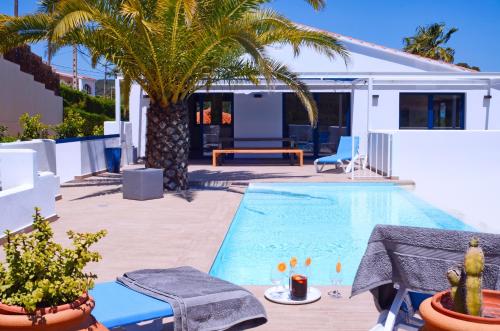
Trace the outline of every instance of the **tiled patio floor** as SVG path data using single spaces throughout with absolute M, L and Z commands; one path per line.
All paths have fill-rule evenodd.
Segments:
M 306 160 L 304 166 L 290 166 L 288 162 L 282 161 L 278 162 L 271 160 L 228 160 L 221 166 L 213 167 L 202 161 L 191 162 L 189 180 L 195 183 L 200 182 L 234 182 L 238 183 L 259 182 L 281 182 L 285 181 L 294 182 L 340 182 L 351 181 L 351 174 L 344 173 L 342 169 L 331 166 L 325 167 L 324 171 L 317 174 L 311 160 Z M 367 169 L 355 171 L 354 176 L 356 181 L 389 181 Z
M 104 255 L 101 263 L 91 266 L 90 270 L 99 276 L 99 281 L 111 280 L 127 271 L 143 268 L 165 268 L 184 265 L 191 265 L 204 271 L 208 271 L 237 209 L 244 190 L 243 183 L 253 181 L 347 181 L 347 176 L 335 171 L 319 175 L 315 174 L 313 166 L 293 167 L 286 165 L 248 165 L 230 164 L 216 168 L 203 164 L 195 164 L 190 167 L 190 180 L 195 183 L 207 182 L 218 183 L 228 181 L 238 182 L 241 186 L 231 190 L 211 189 L 194 190 L 188 195 L 168 194 L 162 199 L 141 202 L 122 199 L 120 175 L 106 174 L 88 178 L 81 182 L 66 183 L 61 189 L 63 199 L 57 202 L 57 213 L 61 218 L 53 224 L 57 239 L 63 239 L 67 230 L 85 231 L 108 230 L 108 235 L 95 247 Z M 309 305 L 295 307 L 272 304 L 263 298 L 264 287 L 250 287 L 251 291 L 259 297 L 266 307 L 270 321 L 259 329 L 267 330 L 368 330 L 377 320 L 377 313 L 369 293 L 348 300 L 350 288 L 345 289 L 345 298 L 338 300 L 326 296 L 327 288 L 321 288 L 324 296 L 320 301 Z

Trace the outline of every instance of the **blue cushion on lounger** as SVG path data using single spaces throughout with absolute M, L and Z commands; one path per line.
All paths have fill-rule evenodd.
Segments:
M 132 290 L 115 282 L 96 283 L 95 288 L 90 291 L 90 295 L 95 299 L 96 305 L 92 313 L 95 318 L 106 327 L 110 328 L 132 324 L 165 317 L 173 316 L 173 311 L 171 306 L 167 303 Z
M 335 164 L 344 161 L 350 161 L 352 158 L 352 136 L 342 136 L 340 139 L 339 145 L 337 149 L 337 153 L 333 155 L 322 157 L 317 159 L 315 163 L 322 164 Z M 358 151 L 359 147 L 359 137 L 355 137 L 354 144 L 354 155 L 356 155 Z

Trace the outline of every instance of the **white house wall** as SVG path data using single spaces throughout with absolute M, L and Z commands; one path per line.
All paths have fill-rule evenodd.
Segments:
M 444 85 L 419 86 L 415 85 L 374 85 L 372 95 L 378 95 L 378 103 L 374 106 L 370 97 L 370 107 L 369 120 L 367 116 L 368 106 L 368 96 L 367 87 L 360 84 L 354 91 L 352 107 L 352 134 L 361 137 L 360 147 L 362 152 L 366 152 L 367 123 L 368 119 L 370 130 L 399 130 L 399 93 L 465 93 L 465 130 L 500 129 L 500 91 L 495 88 L 491 90 L 492 99 L 483 98 L 487 93 L 487 88 L 483 86 L 460 86 L 451 87 Z M 253 93 L 246 94 L 240 93 L 234 93 L 234 138 L 260 137 L 282 137 L 283 129 L 283 115 L 282 92 L 259 93 L 263 98 L 255 98 Z M 138 155 L 143 157 L 145 149 L 146 114 L 148 99 L 140 99 L 140 89 L 136 84 L 132 90 L 130 101 L 130 115 L 133 131 L 133 143 L 138 149 Z M 280 142 L 238 142 L 235 146 L 240 147 L 252 146 L 257 147 L 270 147 L 281 146 Z M 333 89 L 330 92 L 353 92 L 349 89 Z M 312 87 L 313 92 L 320 92 Z M 321 92 L 328 92 L 322 88 Z M 489 120 L 487 125 L 487 115 Z
M 351 121 L 351 131 L 353 136 L 360 136 L 360 152 L 364 154 L 366 149 L 366 139 L 362 139 L 367 135 L 367 121 L 368 93 L 366 89 L 364 90 L 355 90 L 351 100 L 353 101 L 351 104 L 351 112 L 352 116 Z
M 491 89 L 491 94 L 492 98 L 489 101 L 485 102 L 485 106 L 484 108 L 486 112 L 485 117 L 485 123 L 486 121 L 486 115 L 488 118 L 488 129 L 493 130 L 500 130 L 500 86 L 496 86 L 497 89 Z
M 141 87 L 137 84 L 133 84 L 131 88 L 129 102 L 129 118 L 132 125 L 132 143 L 137 149 L 137 157 L 145 157 L 146 138 L 145 140 L 147 117 L 146 119 L 147 109 L 149 105 L 149 99 L 142 97 L 142 91 Z
M 28 113 L 31 115 L 40 114 L 42 118 L 43 123 L 52 125 L 58 124 L 62 121 L 63 113 L 63 107 L 62 98 L 55 95 L 53 91 L 45 88 L 44 84 L 35 81 L 32 75 L 20 71 L 19 65 L 6 60 L 0 57 L 0 124 L 7 126 L 10 134 L 14 135 L 19 132 L 19 117 L 24 113 Z

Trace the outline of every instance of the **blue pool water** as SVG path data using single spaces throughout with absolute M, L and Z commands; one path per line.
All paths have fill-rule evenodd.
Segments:
M 211 275 L 242 285 L 270 285 L 270 270 L 281 261 L 288 261 L 292 255 L 299 259 L 299 263 L 307 257 L 312 257 L 310 283 L 318 285 L 329 285 L 330 271 L 340 257 L 343 267 L 342 277 L 344 285 L 351 285 L 358 265 L 373 227 L 377 224 L 389 224 L 461 230 L 474 230 L 456 218 L 430 205 L 399 186 L 388 184 L 361 184 L 313 183 L 309 184 L 273 183 L 250 184 L 246 192 L 210 271 Z

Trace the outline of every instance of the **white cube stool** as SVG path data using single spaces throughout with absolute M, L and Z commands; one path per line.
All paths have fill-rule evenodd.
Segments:
M 124 199 L 141 200 L 141 201 L 146 200 L 163 198 L 163 169 L 145 168 L 140 169 L 123 170 L 123 186 L 122 190 Z

